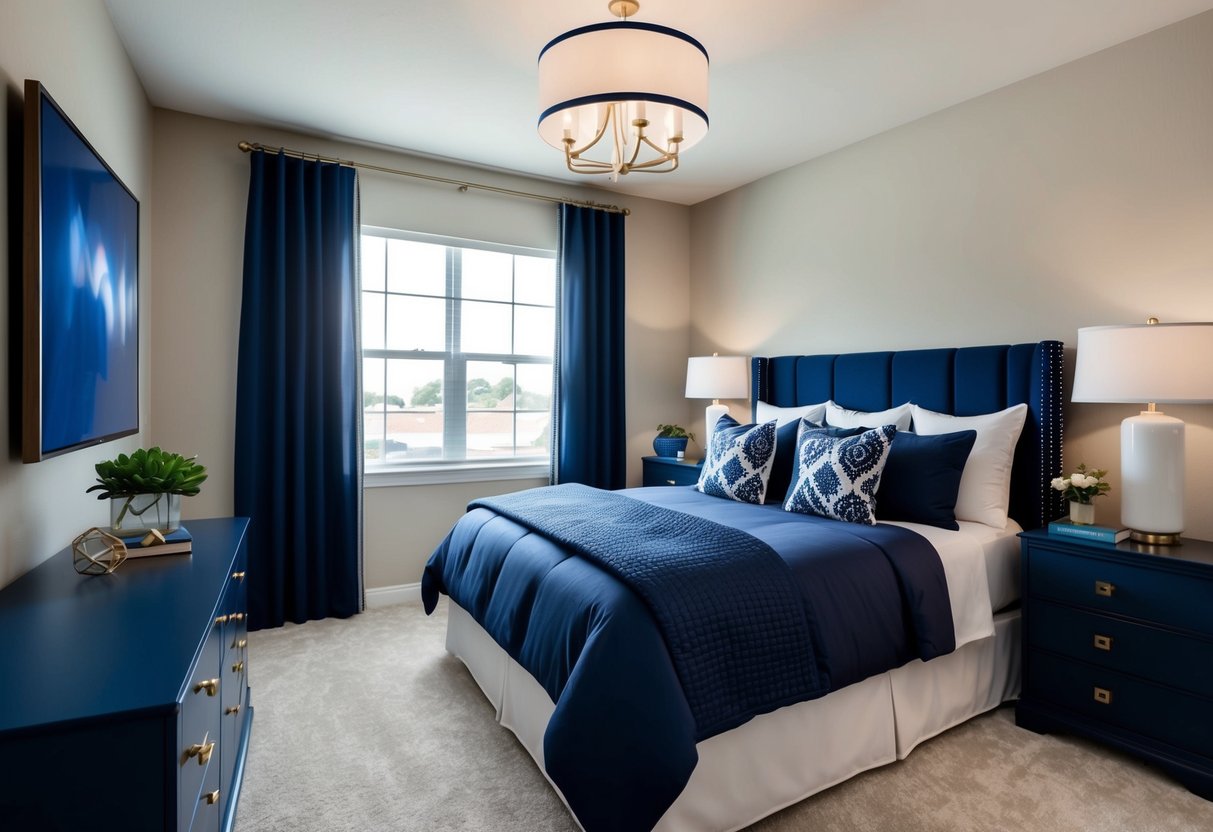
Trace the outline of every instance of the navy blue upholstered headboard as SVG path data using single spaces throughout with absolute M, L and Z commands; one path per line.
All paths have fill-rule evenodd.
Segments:
M 1022 402 L 1030 408 L 1016 451 L 1008 512 L 1025 530 L 1041 526 L 1063 513 L 1061 495 L 1050 487 L 1050 480 L 1062 474 L 1062 343 L 1054 340 L 1030 344 L 806 356 L 756 357 L 752 359 L 752 402 L 762 401 L 779 406 L 813 404 L 831 399 L 846 408 L 868 411 L 883 410 L 909 401 L 934 411 L 963 416 L 995 412 Z

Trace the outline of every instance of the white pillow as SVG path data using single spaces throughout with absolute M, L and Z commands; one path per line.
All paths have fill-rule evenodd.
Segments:
M 773 420 L 777 422 L 777 427 L 782 427 L 787 424 L 806 417 L 812 422 L 820 424 L 826 411 L 826 404 L 822 403 L 793 407 L 781 407 L 772 405 L 759 400 L 756 404 L 756 423 L 760 424 Z
M 909 430 L 911 422 L 911 404 L 907 402 L 899 406 L 878 412 L 867 412 L 851 410 L 841 407 L 831 400 L 825 404 L 826 424 L 832 427 L 850 428 L 861 427 L 871 429 L 894 423 L 899 431 Z
M 1010 484 L 1015 448 L 1024 425 L 1028 409 L 1026 404 L 1019 404 L 995 413 L 963 417 L 946 415 L 913 405 L 913 423 L 916 434 L 933 435 L 974 429 L 977 435 L 962 475 L 955 510 L 956 519 L 977 522 L 999 529 L 1007 525 Z

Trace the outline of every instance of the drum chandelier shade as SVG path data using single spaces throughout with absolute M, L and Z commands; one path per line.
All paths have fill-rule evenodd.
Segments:
M 567 169 L 577 173 L 625 175 L 632 171 L 667 172 L 677 169 L 680 152 L 700 141 L 708 131 L 708 54 L 702 45 L 689 35 L 665 26 L 623 20 L 581 27 L 562 34 L 543 47 L 538 61 L 540 101 L 539 133 L 545 142 L 565 153 Z M 637 4 L 613 3 L 611 9 L 621 14 L 634 12 Z

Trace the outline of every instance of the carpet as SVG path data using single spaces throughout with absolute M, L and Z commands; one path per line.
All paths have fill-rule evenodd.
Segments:
M 495 722 L 492 709 L 461 662 L 445 652 L 445 603 L 428 619 L 416 603 L 373 610 L 345 621 L 332 619 L 250 633 L 250 678 L 255 715 L 236 832 L 411 832 L 415 830 L 466 830 L 470 832 L 574 832 L 579 828 L 514 736 Z M 1005 830 L 1178 832 L 1213 829 L 1213 807 L 1162 774 L 1130 758 L 1069 736 L 1041 736 L 1015 727 L 1011 708 L 1004 708 L 975 719 L 921 745 L 905 761 L 868 772 L 756 823 L 750 832 L 860 832 L 864 830 L 999 832 Z

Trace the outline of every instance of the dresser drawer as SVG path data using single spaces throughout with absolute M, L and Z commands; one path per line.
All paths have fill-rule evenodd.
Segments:
M 1093 720 L 1113 725 L 1194 753 L 1213 758 L 1213 720 L 1209 719 L 1213 701 L 1136 679 L 1118 672 L 1036 650 L 1029 650 L 1029 672 L 1026 677 L 1028 695 L 1051 702 Z
M 1206 640 L 1038 600 L 1030 600 L 1027 613 L 1027 640 L 1030 647 L 1053 651 L 1103 667 L 1213 698 L 1213 640 Z
M 1097 612 L 1115 614 L 1213 636 L 1213 581 L 1165 571 L 1060 552 L 1034 544 L 1028 551 L 1028 594 L 1034 598 L 1039 597 L 1081 606 Z
M 200 655 L 184 694 L 180 715 L 180 731 L 178 735 L 178 829 L 187 830 L 191 828 L 201 792 L 209 770 L 213 770 L 213 779 L 218 779 L 221 750 L 221 707 L 223 682 L 220 665 L 222 650 L 223 623 L 213 621 Z

